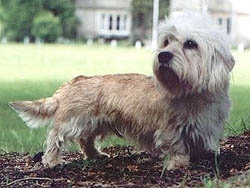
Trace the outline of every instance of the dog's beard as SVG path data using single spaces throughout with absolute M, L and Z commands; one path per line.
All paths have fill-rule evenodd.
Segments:
M 180 85 L 180 80 L 176 73 L 168 66 L 159 66 L 159 79 L 163 81 L 162 82 L 166 88 L 167 89 L 170 91 L 176 91 L 174 90 L 179 89 Z
M 172 67 L 168 65 L 159 65 L 157 62 L 158 66 L 154 71 L 155 71 L 155 75 L 157 78 L 157 79 L 161 86 L 162 87 L 164 88 L 164 93 L 165 93 L 171 98 L 181 97 L 181 96 L 186 94 L 187 93 L 186 89 L 188 88 L 186 82 L 184 82 Z
M 171 98 L 177 98 L 185 96 L 189 96 L 188 95 L 193 93 L 195 90 L 192 84 L 188 82 L 189 81 L 182 78 L 183 75 L 179 75 L 176 71 L 175 69 L 170 66 L 167 66 L 159 65 L 157 69 L 155 71 L 155 76 L 156 76 L 159 83 L 164 89 L 164 93 L 165 93 Z

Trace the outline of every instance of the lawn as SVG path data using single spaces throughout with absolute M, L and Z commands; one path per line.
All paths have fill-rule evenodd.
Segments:
M 24 152 L 36 152 L 42 150 L 45 138 L 45 134 L 49 128 L 44 128 L 32 130 L 26 127 L 22 121 L 17 116 L 7 105 L 8 101 L 21 100 L 32 100 L 49 96 L 64 82 L 80 74 L 89 75 L 94 75 L 135 72 L 150 75 L 152 74 L 152 59 L 154 54 L 151 50 L 145 49 L 137 50 L 133 48 L 123 47 L 115 48 L 108 46 L 63 45 L 25 45 L 10 44 L 6 45 L 0 45 L 0 130 L 0 152 L 11 152 L 15 151 Z M 226 126 L 225 135 L 238 134 L 243 130 L 244 126 L 250 127 L 250 104 L 249 100 L 250 96 L 250 62 L 250 52 L 239 53 L 233 50 L 236 61 L 235 69 L 232 74 L 231 94 L 233 102 L 233 107 L 231 115 Z M 113 138 L 106 141 L 104 145 L 109 145 L 117 143 L 124 143 L 123 141 Z

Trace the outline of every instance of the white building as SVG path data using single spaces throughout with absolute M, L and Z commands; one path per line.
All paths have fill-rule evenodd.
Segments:
M 250 1 L 248 0 L 231 0 L 232 2 L 232 39 L 235 44 L 243 44 L 248 47 L 250 47 Z
M 250 47 L 250 1 L 246 0 L 186 0 L 188 1 L 180 0 L 171 0 L 170 5 L 170 14 L 177 14 L 180 12 L 188 10 L 193 11 L 207 11 L 215 20 L 219 25 L 221 25 L 224 32 L 228 34 L 231 40 L 233 46 L 243 45 L 249 47 Z
M 111 39 L 128 38 L 131 36 L 132 22 L 132 0 L 75 0 L 76 14 L 78 22 L 77 32 L 78 38 L 85 37 L 83 38 L 90 39 L 98 38 Z M 233 45 L 234 46 L 242 45 L 250 47 L 250 0 L 170 0 L 170 14 L 176 14 L 180 12 L 188 10 L 193 11 L 207 11 L 230 37 Z
M 117 38 L 115 39 L 124 38 L 128 38 L 131 33 L 132 18 L 131 11 L 131 4 L 132 0 L 75 0 L 76 11 L 76 15 L 78 20 L 77 34 L 79 38 L 82 37 L 89 39 L 99 38 L 110 39 Z

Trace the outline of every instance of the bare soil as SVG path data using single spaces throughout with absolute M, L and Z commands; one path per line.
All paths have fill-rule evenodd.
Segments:
M 198 160 L 193 161 L 188 167 L 170 171 L 164 170 L 164 164 L 162 160 L 145 152 L 136 152 L 132 146 L 116 146 L 103 149 L 106 153 L 110 154 L 111 158 L 102 158 L 94 160 L 83 160 L 81 153 L 77 152 L 69 153 L 63 153 L 64 158 L 70 162 L 63 166 L 57 166 L 53 168 L 44 168 L 41 163 L 42 151 L 33 156 L 28 153 L 25 154 L 13 153 L 0 154 L 0 187 L 66 187 L 169 187 L 197 187 L 202 186 L 208 180 L 219 179 L 223 182 L 227 182 L 236 187 L 250 187 L 250 131 L 247 131 L 241 135 L 230 137 L 221 141 L 221 151 L 220 156 L 216 157 L 214 155 L 210 155 Z

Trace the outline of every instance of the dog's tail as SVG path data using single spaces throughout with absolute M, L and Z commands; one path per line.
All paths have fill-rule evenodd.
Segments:
M 32 128 L 36 128 L 47 125 L 50 121 L 56 111 L 58 107 L 58 102 L 55 98 L 51 97 L 34 101 L 20 101 L 10 102 L 8 103 L 11 108 L 19 114 L 19 115 L 22 119 L 27 125 L 28 126 Z

